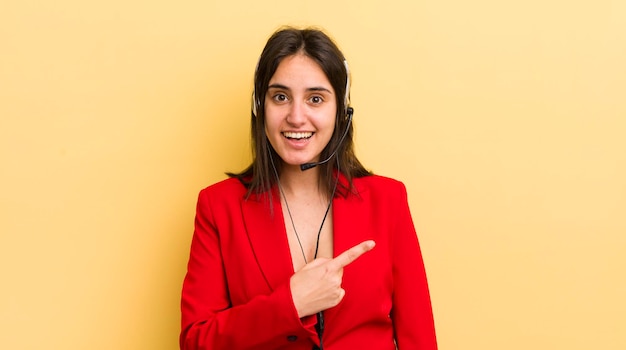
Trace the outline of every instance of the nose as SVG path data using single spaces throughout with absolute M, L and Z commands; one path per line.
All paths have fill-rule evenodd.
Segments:
M 300 126 L 306 122 L 306 105 L 302 102 L 297 101 L 299 100 L 294 100 L 291 104 L 288 113 L 287 118 L 287 122 L 291 125 L 296 126 Z

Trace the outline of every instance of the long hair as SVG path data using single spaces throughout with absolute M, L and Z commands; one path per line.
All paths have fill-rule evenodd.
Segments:
M 277 181 L 272 164 L 281 164 L 281 159 L 269 142 L 265 130 L 265 98 L 270 80 L 284 58 L 301 53 L 314 60 L 322 69 L 335 91 L 337 108 L 334 131 L 329 142 L 320 154 L 320 159 L 327 159 L 336 148 L 335 158 L 320 166 L 319 186 L 331 197 L 338 173 L 342 173 L 348 184 L 339 183 L 338 194 L 347 195 L 353 188 L 352 178 L 370 175 L 357 158 L 354 151 L 352 123 L 348 123 L 347 112 L 349 100 L 349 72 L 344 56 L 333 41 L 322 31 L 310 28 L 302 29 L 287 27 L 275 32 L 268 40 L 259 59 L 254 78 L 254 89 L 251 116 L 251 143 L 253 160 L 251 165 L 240 173 L 227 173 L 228 176 L 238 178 L 248 189 L 248 194 L 266 194 L 271 198 L 271 188 Z M 345 139 L 339 142 L 347 127 L 348 129 Z M 281 171 L 279 166 L 276 170 Z

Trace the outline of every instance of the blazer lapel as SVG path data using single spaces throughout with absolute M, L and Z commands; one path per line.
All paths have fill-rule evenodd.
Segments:
M 372 237 L 367 237 L 365 233 L 369 232 L 367 227 L 369 220 L 368 215 L 371 215 L 371 207 L 363 188 L 356 187 L 356 193 L 351 193 L 346 196 L 341 195 L 336 197 L 333 201 L 333 224 L 334 246 L 333 256 L 335 257 L 347 250 Z M 347 182 L 344 177 L 340 177 L 340 181 L 342 180 Z
M 242 210 L 244 223 L 249 240 L 257 262 L 267 283 L 269 288 L 273 291 L 279 286 L 289 280 L 293 272 L 293 268 L 290 256 L 289 249 L 280 202 L 275 199 L 279 198 L 277 192 L 272 192 L 272 203 L 267 203 L 264 197 L 253 195 L 242 201 Z

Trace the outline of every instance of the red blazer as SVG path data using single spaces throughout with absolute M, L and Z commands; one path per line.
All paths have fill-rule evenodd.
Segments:
M 298 318 L 290 293 L 290 278 L 294 273 L 278 192 L 273 192 L 273 212 L 264 197 L 253 195 L 246 200 L 244 187 L 237 179 L 228 179 L 200 191 L 190 256 L 182 293 L 182 328 L 180 344 L 182 350 L 218 349 L 295 349 L 310 350 L 320 342 L 314 327 L 317 321 L 315 316 Z M 325 350 L 373 349 L 378 350 L 396 349 L 394 339 L 400 350 L 437 350 L 431 305 L 425 272 L 416 234 L 408 207 L 406 189 L 401 182 L 378 176 L 369 176 L 353 180 L 357 193 L 333 198 L 334 256 L 365 240 L 372 239 L 377 243 L 375 248 L 344 268 L 342 287 L 346 290 L 345 298 L 335 307 L 324 311 L 325 326 L 323 341 Z

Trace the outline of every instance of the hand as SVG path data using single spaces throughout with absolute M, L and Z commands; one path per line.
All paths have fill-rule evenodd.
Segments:
M 363 254 L 374 248 L 376 242 L 369 240 L 361 243 L 347 250 L 333 259 L 319 258 L 306 265 L 291 277 L 290 283 L 293 301 L 300 318 L 306 316 L 315 314 L 320 311 L 336 306 L 343 298 L 346 292 L 341 288 L 343 272 L 343 268 L 356 260 Z

